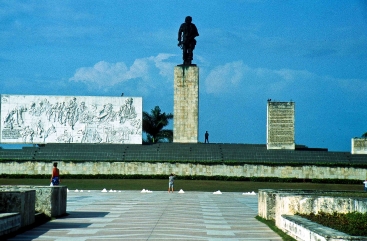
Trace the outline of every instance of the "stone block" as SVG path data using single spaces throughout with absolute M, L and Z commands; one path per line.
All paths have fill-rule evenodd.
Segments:
M 14 190 L 7 188 L 0 188 L 0 213 L 19 213 L 21 217 L 21 227 L 27 226 L 34 223 L 35 219 L 35 199 L 36 195 L 35 190 L 26 189 L 20 190 Z
M 258 215 L 263 218 L 269 220 L 275 220 L 277 211 L 276 208 L 277 203 L 278 199 L 277 199 L 280 194 L 288 196 L 293 196 L 297 194 L 303 194 L 308 195 L 306 194 L 314 193 L 314 190 L 294 190 L 290 189 L 286 190 L 280 189 L 259 189 L 258 194 Z
M 46 186 L 35 186 L 33 187 L 36 191 L 36 205 L 35 207 L 37 212 L 43 213 L 50 217 L 57 217 L 66 214 L 67 202 L 67 186 L 56 186 L 52 187 Z
M 21 226 L 21 215 L 18 213 L 0 213 L 0 237 L 7 234 L 17 231 Z
M 18 213 L 0 213 L 0 237 L 7 234 L 17 231 L 21 226 L 21 215 Z
M 31 189 L 35 191 L 35 195 L 34 210 L 40 213 L 42 213 L 49 217 L 57 217 L 66 214 L 67 202 L 67 186 L 52 186 L 54 187 L 46 186 L 34 186 L 20 185 L 18 186 L 1 186 L 1 188 L 6 188 L 9 190 L 24 190 Z

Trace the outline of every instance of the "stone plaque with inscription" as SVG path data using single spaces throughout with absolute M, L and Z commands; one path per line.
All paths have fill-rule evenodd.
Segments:
M 294 132 L 294 116 L 295 106 L 294 102 L 274 102 L 268 101 L 267 108 L 267 149 L 295 149 Z
M 367 154 L 367 138 L 352 138 L 352 144 L 351 153 L 354 154 Z

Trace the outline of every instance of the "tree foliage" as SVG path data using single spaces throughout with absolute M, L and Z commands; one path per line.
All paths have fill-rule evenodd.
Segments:
M 156 107 L 150 111 L 152 112 L 149 113 L 144 111 L 143 114 L 143 130 L 147 135 L 147 142 L 155 143 L 160 142 L 172 142 L 173 140 L 173 131 L 168 129 L 162 129 L 165 127 L 169 124 L 169 120 L 173 119 L 173 114 L 169 113 L 161 112 L 161 110 L 159 106 L 154 106 Z

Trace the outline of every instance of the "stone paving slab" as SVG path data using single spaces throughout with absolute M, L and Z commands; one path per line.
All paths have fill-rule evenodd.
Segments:
M 257 195 L 242 195 L 242 193 L 224 193 L 217 195 L 207 192 L 168 193 L 163 191 L 155 191 L 151 193 L 142 193 L 138 191 L 127 191 L 103 193 L 97 190 L 88 192 L 79 192 L 69 191 L 68 196 L 67 211 L 69 215 L 62 218 L 55 219 L 45 224 L 21 234 L 9 240 L 18 241 L 22 240 L 77 241 L 110 240 L 204 240 L 208 241 L 227 240 L 263 240 L 282 241 L 280 237 L 265 225 L 254 218 L 257 214 L 258 202 Z

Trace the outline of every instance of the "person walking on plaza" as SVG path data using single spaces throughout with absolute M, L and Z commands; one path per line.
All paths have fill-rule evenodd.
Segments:
M 173 173 L 171 173 L 169 177 L 169 184 L 168 193 L 169 193 L 171 189 L 172 193 L 174 192 L 174 184 L 175 174 Z
M 209 135 L 208 131 L 206 131 L 205 136 L 205 143 L 209 143 Z
M 59 185 L 60 181 L 61 181 L 59 175 L 59 169 L 57 167 L 57 162 L 54 162 L 53 165 L 51 180 L 51 182 L 53 186 L 58 185 Z

